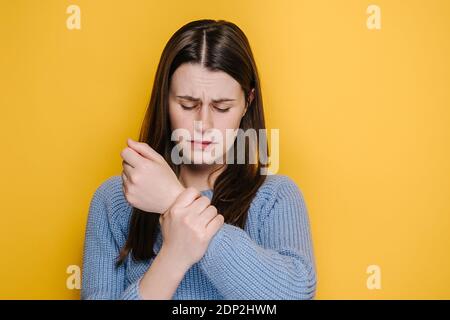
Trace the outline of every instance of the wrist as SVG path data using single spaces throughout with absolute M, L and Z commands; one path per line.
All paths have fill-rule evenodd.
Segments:
M 173 275 L 178 277 L 183 278 L 185 273 L 190 269 L 191 265 L 180 260 L 180 257 L 175 252 L 171 251 L 168 247 L 163 244 L 157 256 L 160 260 L 164 261 L 167 268 L 171 272 L 173 272 Z
M 178 197 L 186 188 L 184 187 L 180 184 L 178 184 L 176 188 L 175 188 L 173 192 L 174 196 L 174 199 L 178 198 Z
M 185 189 L 181 184 L 178 184 L 170 193 L 168 202 L 166 210 L 164 210 L 164 212 L 172 206 L 172 205 L 179 196 Z

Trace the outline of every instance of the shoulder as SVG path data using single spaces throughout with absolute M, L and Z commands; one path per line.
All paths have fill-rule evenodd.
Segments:
M 91 200 L 89 214 L 91 219 L 107 222 L 109 227 L 114 235 L 117 236 L 118 240 L 122 242 L 123 238 L 126 237 L 128 230 L 128 224 L 132 209 L 131 205 L 127 201 L 123 192 L 122 185 L 122 178 L 117 174 L 106 179 L 97 187 Z
M 302 196 L 302 193 L 299 186 L 293 179 L 286 175 L 278 174 L 273 175 L 267 175 L 264 182 L 258 190 L 257 194 L 265 199 L 266 201 L 270 200 L 275 201 L 278 197 L 286 195 L 286 193 L 293 193 L 291 192 L 297 193 Z
M 286 175 L 280 174 L 275 174 L 273 175 L 267 175 L 265 180 L 263 184 L 260 188 L 260 191 L 267 192 L 271 192 L 279 190 L 283 188 L 298 188 L 297 184 L 293 179 Z
M 305 201 L 301 189 L 293 179 L 286 175 L 278 174 L 268 175 L 263 183 L 258 190 L 254 199 L 260 212 L 264 215 L 268 215 L 274 208 L 276 206 L 284 205 L 300 207 L 305 207 Z

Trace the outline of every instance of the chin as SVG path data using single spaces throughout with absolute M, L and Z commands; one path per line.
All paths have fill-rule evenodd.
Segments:
M 206 152 L 199 150 L 195 150 L 188 159 L 184 158 L 185 163 L 195 164 L 202 165 L 210 165 L 214 164 L 219 163 L 221 156 L 215 156 L 210 152 Z

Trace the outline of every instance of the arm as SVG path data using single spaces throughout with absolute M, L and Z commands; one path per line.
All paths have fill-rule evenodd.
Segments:
M 183 278 L 186 271 L 173 262 L 174 258 L 165 251 L 163 246 L 153 261 L 146 273 L 126 288 L 125 265 L 116 268 L 115 262 L 120 250 L 120 246 L 112 230 L 117 230 L 114 224 L 108 216 L 105 199 L 105 188 L 100 187 L 95 193 L 90 205 L 85 238 L 83 264 L 81 299 L 119 299 L 130 300 L 153 299 L 170 299 Z
M 101 186 L 96 191 L 91 201 L 89 211 L 84 244 L 83 263 L 81 299 L 91 300 L 110 299 L 124 299 L 139 300 L 138 281 L 125 288 L 125 266 L 115 267 L 115 261 L 120 249 L 114 237 L 108 217 L 104 192 L 105 188 Z
M 259 232 L 259 244 L 252 239 L 244 230 L 229 224 L 224 224 L 211 241 L 206 253 L 200 262 L 200 266 L 221 294 L 227 299 L 314 299 L 316 287 L 316 278 L 314 258 L 307 211 L 302 195 L 294 182 L 289 179 L 283 178 L 276 188 L 274 201 L 270 202 L 270 208 L 261 217 Z
M 143 299 L 171 300 L 179 284 L 188 270 L 178 265 L 176 257 L 172 257 L 163 245 L 158 254 L 145 274 L 140 282 L 140 294 Z

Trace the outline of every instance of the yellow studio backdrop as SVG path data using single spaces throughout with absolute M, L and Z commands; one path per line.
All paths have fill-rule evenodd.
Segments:
M 0 298 L 78 299 L 77 279 L 81 266 L 85 227 L 89 203 L 95 189 L 107 178 L 121 173 L 120 151 L 125 147 L 127 137 L 137 138 L 149 97 L 156 68 L 162 49 L 171 35 L 188 21 L 206 18 L 230 20 L 241 27 L 250 40 L 260 72 L 268 127 L 280 129 L 280 173 L 291 176 L 303 191 L 310 216 L 318 276 L 317 299 L 450 298 L 450 1 L 444 0 L 249 1 L 114 1 L 17 0 L 0 2 L 0 58 L 1 206 L 0 238 L 2 251 L 0 267 Z M 78 27 L 72 18 L 79 12 Z

